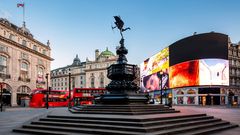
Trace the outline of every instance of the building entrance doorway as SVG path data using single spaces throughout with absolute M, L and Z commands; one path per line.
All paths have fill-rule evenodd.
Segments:
M 27 86 L 20 86 L 17 90 L 17 105 L 24 107 L 29 106 L 29 104 L 31 89 Z
M 2 97 L 0 97 L 1 98 L 2 98 L 3 107 L 4 106 L 11 106 L 11 96 L 12 88 L 10 87 L 11 86 L 6 83 L 1 83 L 0 86 L 1 84 L 1 89 L 3 93 L 2 92 Z

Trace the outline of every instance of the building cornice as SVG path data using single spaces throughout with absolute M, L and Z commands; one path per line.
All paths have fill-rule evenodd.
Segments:
M 15 42 L 0 35 L 0 40 L 15 46 L 16 47 L 17 47 L 24 50 L 32 53 L 44 58 L 48 60 L 53 61 L 54 59 L 50 57 L 38 52 L 27 47 Z
M 91 71 L 95 71 L 106 70 L 108 68 L 104 67 L 106 68 L 101 68 L 89 69 L 85 69 L 85 72 Z
M 43 47 L 49 49 L 50 50 L 52 49 L 48 46 L 35 39 L 32 37 L 25 35 L 19 31 L 14 29 L 13 27 L 12 29 L 12 27 L 0 22 L 0 26 L 1 24 L 2 26 L 7 28 L 11 30 L 12 31 L 13 31 L 18 34 L 32 41 L 33 42 L 34 42 L 42 46 Z
M 69 74 L 62 74 L 64 75 L 51 76 L 51 79 L 65 77 L 69 77 Z M 71 74 L 71 77 L 81 75 L 85 75 L 85 73 L 74 73 L 76 74 Z

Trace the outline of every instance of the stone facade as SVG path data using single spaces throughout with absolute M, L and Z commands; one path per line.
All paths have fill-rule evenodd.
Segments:
M 95 52 L 95 60 L 91 61 L 87 58 L 85 62 L 81 62 L 77 55 L 74 59 L 72 65 L 67 65 L 69 66 L 59 68 L 51 71 L 51 79 L 52 89 L 61 90 L 69 90 L 69 73 L 71 73 L 71 89 L 76 88 L 104 88 L 110 81 L 107 77 L 107 67 L 111 65 L 112 64 L 116 63 L 117 59 L 117 55 L 116 57 L 110 50 L 109 52 L 108 47 L 106 50 L 100 53 L 98 49 Z
M 41 88 L 45 88 L 46 81 L 45 76 L 46 73 L 50 73 L 50 65 L 52 60 L 51 55 L 51 50 L 49 40 L 46 45 L 33 38 L 33 36 L 30 32 L 26 27 L 24 23 L 22 27 L 19 27 L 9 22 L 8 20 L 0 18 L 0 81 L 3 87 L 3 104 L 15 106 L 20 104 L 21 99 L 28 97 L 32 89 Z

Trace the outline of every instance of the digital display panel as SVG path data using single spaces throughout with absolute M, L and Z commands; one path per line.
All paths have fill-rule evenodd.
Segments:
M 199 76 L 200 80 L 199 85 L 229 85 L 229 62 L 228 60 L 218 59 L 201 59 L 203 60 L 199 60 L 199 72 L 200 72 Z
M 165 89 L 169 87 L 168 85 L 169 80 L 168 78 L 169 60 L 169 48 L 165 48 L 150 58 L 146 59 L 143 63 L 140 64 L 141 84 L 141 89 L 142 91 L 149 90 L 147 91 L 159 90 L 160 88 L 160 83 L 161 85 L 160 79 L 162 76 L 162 88 Z M 150 85 L 151 84 L 153 85 Z
M 141 70 L 141 74 L 146 76 L 152 74 L 153 74 L 160 71 L 164 72 L 168 69 L 169 65 L 169 48 L 166 48 L 162 50 L 161 51 L 150 58 L 146 59 L 143 63 L 142 62 L 140 66 Z
M 144 77 L 143 78 L 143 86 L 142 84 L 143 90 L 151 91 L 164 89 L 168 89 L 169 87 L 169 81 L 168 83 L 169 79 L 168 74 L 167 72 L 163 73 L 158 72 Z
M 173 88 L 187 86 L 195 86 L 199 85 L 199 61 L 197 60 L 192 60 L 194 61 L 189 61 L 178 64 L 175 65 L 170 67 L 169 72 L 169 73 L 170 83 L 169 81 L 170 88 Z
M 212 33 L 207 33 L 195 35 L 182 39 L 174 43 L 153 56 L 145 60 L 140 66 L 141 83 L 140 85 L 142 91 L 146 91 L 160 90 L 161 85 L 159 79 L 162 78 L 158 75 L 165 73 L 165 78 L 162 77 L 163 80 L 167 78 L 165 82 L 162 83 L 162 88 L 164 89 L 186 87 L 190 86 L 217 85 L 229 85 L 229 74 L 228 51 L 228 36 L 224 34 L 211 32 Z
M 202 59 L 211 58 L 224 59 L 228 60 L 228 36 L 224 34 L 219 33 L 215 33 L 211 32 L 213 33 L 207 33 L 195 35 L 182 39 L 176 42 L 169 46 L 170 62 L 169 61 L 170 66 L 172 66 L 179 63 L 192 60 Z

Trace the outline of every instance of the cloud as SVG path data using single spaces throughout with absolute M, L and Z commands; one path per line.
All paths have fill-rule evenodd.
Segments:
M 10 14 L 8 11 L 7 11 L 0 9 L 0 16 L 1 18 L 5 18 L 9 20 L 11 18 L 12 18 L 11 12 Z

